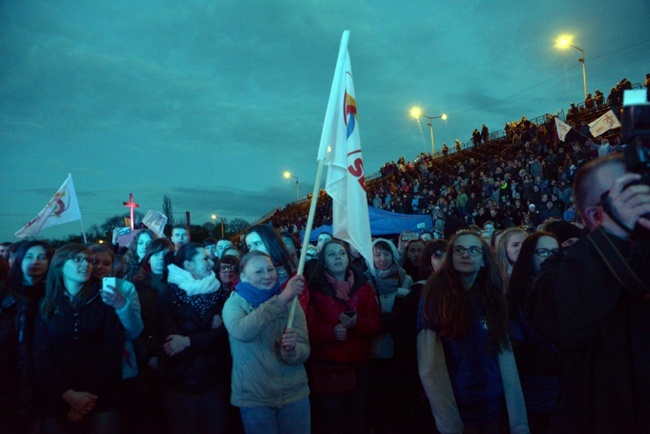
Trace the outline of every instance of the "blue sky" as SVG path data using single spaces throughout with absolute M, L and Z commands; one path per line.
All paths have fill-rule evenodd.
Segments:
M 586 50 L 588 90 L 600 89 L 605 95 L 623 76 L 637 84 L 650 69 L 650 37 L 646 31 L 650 16 L 650 1 L 631 0 L 615 11 L 608 3 L 571 0 L 539 2 L 458 0 L 424 2 L 279 0 L 275 1 L 56 1 L 4 0 L 0 5 L 0 188 L 3 193 L 0 208 L 0 240 L 13 240 L 13 234 L 36 215 L 71 172 L 86 227 L 128 210 L 121 205 L 132 192 L 142 211 L 161 208 L 163 195 L 171 196 L 177 217 L 189 210 L 196 225 L 210 220 L 210 214 L 252 221 L 295 198 L 295 183 L 281 177 L 286 169 L 299 176 L 301 193 L 311 192 L 316 172 L 316 155 L 342 31 L 351 30 L 349 49 L 354 77 L 360 130 L 366 174 L 376 172 L 383 163 L 403 156 L 408 160 L 431 148 L 426 123 L 423 135 L 408 110 L 418 104 L 427 115 L 449 114 L 448 121 L 434 121 L 437 148 L 458 138 L 463 142 L 484 122 L 493 131 L 524 115 L 530 118 L 558 110 L 584 98 L 578 50 L 558 51 L 553 44 L 560 33 L 574 34 L 574 43 Z M 78 222 L 44 230 L 40 236 L 49 238 L 81 232 Z

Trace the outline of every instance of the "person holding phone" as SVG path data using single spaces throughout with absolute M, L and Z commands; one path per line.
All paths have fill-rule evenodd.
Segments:
M 370 375 L 369 365 L 372 340 L 381 330 L 380 310 L 368 277 L 350 265 L 350 257 L 346 243 L 334 238 L 321 249 L 309 285 L 312 290 L 308 316 L 309 334 L 312 347 L 311 368 L 311 382 L 314 411 L 314 430 L 324 433 L 359 433 L 364 431 L 364 419 Z
M 95 244 L 89 247 L 90 255 L 90 260 L 92 264 L 91 275 L 102 283 L 100 294 L 102 302 L 114 309 L 125 331 L 124 351 L 122 362 L 122 375 L 125 397 L 122 401 L 120 419 L 120 424 L 125 430 L 136 426 L 139 419 L 141 401 L 137 392 L 139 381 L 139 372 L 134 344 L 144 327 L 141 315 L 141 307 L 139 298 L 134 284 L 126 280 L 114 277 L 114 255 L 112 250 L 104 244 Z
M 90 251 L 83 245 L 73 243 L 61 247 L 53 257 L 47 277 L 45 293 L 36 322 L 34 338 L 34 362 L 42 396 L 44 420 L 43 433 L 70 433 L 74 432 L 97 433 L 117 432 L 119 425 L 119 412 L 121 396 L 121 363 L 124 346 L 124 330 L 114 308 L 101 301 L 100 281 L 91 277 Z

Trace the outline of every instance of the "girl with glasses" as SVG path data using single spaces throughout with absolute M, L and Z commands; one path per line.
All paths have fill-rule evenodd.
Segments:
M 119 413 L 122 372 L 121 363 L 124 346 L 124 329 L 113 307 L 102 302 L 100 281 L 91 277 L 90 252 L 83 244 L 69 244 L 60 248 L 52 259 L 46 282 L 46 290 L 36 322 L 34 341 L 34 363 L 42 394 L 44 420 L 43 433 L 64 433 L 81 432 L 92 433 L 117 432 L 119 425 Z
M 558 371 L 558 352 L 556 347 L 532 330 L 524 315 L 524 301 L 532 289 L 533 281 L 541 269 L 542 263 L 552 255 L 558 252 L 559 244 L 557 238 L 550 233 L 540 231 L 532 234 L 523 242 L 518 261 L 514 266 L 507 296 L 510 321 L 510 334 L 520 376 L 528 414 L 531 433 L 548 433 L 549 422 L 559 394 Z
M 424 290 L 418 327 L 417 348 L 419 372 L 439 432 L 496 433 L 502 432 L 504 424 L 508 424 L 512 432 L 524 432 L 528 429 L 523 398 L 507 332 L 507 311 L 503 285 L 504 278 L 486 241 L 477 232 L 461 231 L 451 241 L 440 270 L 427 281 Z

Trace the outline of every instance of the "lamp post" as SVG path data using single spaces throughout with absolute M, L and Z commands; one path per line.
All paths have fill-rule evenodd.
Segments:
M 556 44 L 556 47 L 563 49 L 570 47 L 572 47 L 580 51 L 583 56 L 577 60 L 582 64 L 583 80 L 584 96 L 585 100 L 587 99 L 588 93 L 586 74 L 585 56 L 585 52 L 583 48 L 578 47 L 572 43 L 572 37 L 565 35 L 558 37 Z
M 221 218 L 221 237 L 223 240 L 225 229 L 224 231 L 225 222 L 225 218 Z M 212 214 L 211 217 L 214 222 L 216 227 L 216 222 L 218 217 L 216 214 Z
M 299 180 L 298 176 L 292 175 L 291 172 L 287 171 L 286 170 L 283 174 L 284 178 L 288 179 L 293 177 L 296 181 L 295 180 L 296 187 L 297 201 L 301 200 L 300 199 Z
M 432 150 L 432 157 L 435 152 L 433 123 L 432 125 L 433 119 L 440 119 L 445 120 L 447 119 L 447 115 L 443 113 L 442 115 L 438 116 L 430 116 L 423 114 L 419 107 L 413 107 L 410 112 L 411 116 L 419 122 L 419 117 L 424 117 L 428 119 L 428 125 L 430 129 L 431 142 Z

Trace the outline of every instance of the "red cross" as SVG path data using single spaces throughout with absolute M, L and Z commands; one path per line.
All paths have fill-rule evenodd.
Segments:
M 134 208 L 138 208 L 139 204 L 135 203 L 133 199 L 133 195 L 131 192 L 130 195 L 129 202 L 123 202 L 123 205 L 130 208 L 130 222 L 131 230 L 134 230 Z

